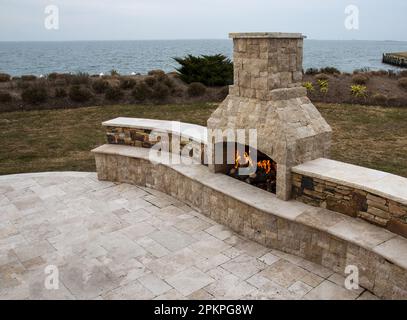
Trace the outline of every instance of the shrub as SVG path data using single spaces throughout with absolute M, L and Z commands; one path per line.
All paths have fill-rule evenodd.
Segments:
M 175 85 L 173 80 L 167 76 L 166 77 L 163 81 L 164 84 L 170 88 L 174 88 Z
M 148 72 L 149 77 L 150 76 L 154 76 L 158 81 L 164 81 L 167 77 L 166 73 L 162 70 L 152 70 Z
M 222 87 L 218 94 L 219 99 L 223 100 L 224 99 L 228 96 L 229 92 L 229 86 L 225 86 L 223 87 Z
M 352 82 L 358 85 L 365 85 L 369 80 L 369 79 L 366 75 L 360 74 L 355 74 L 352 78 Z
M 174 85 L 171 89 L 171 95 L 177 97 L 183 97 L 184 95 L 184 91 L 182 87 L 176 86 Z
M 3 103 L 7 103 L 12 101 L 12 97 L 10 93 L 6 92 L 0 92 L 0 102 Z
M 27 82 L 26 81 L 18 80 L 17 83 L 17 88 L 18 88 L 23 90 L 29 88 L 30 84 Z
M 366 98 L 367 96 L 367 90 L 366 86 L 360 85 L 352 85 L 351 88 L 351 95 L 357 98 L 362 98 L 360 97 Z
M 89 82 L 89 75 L 88 73 L 78 72 L 78 73 L 74 75 L 70 75 L 70 83 L 73 85 L 87 85 Z
M 0 82 L 7 82 L 11 80 L 11 76 L 9 75 L 4 73 L 0 73 Z
M 157 80 L 154 76 L 150 76 L 146 77 L 144 81 L 148 86 L 152 87 L 156 84 Z
M 403 100 L 399 98 L 401 97 L 395 96 L 393 96 L 388 98 L 388 105 L 391 106 L 398 106 L 402 105 L 399 103 Z
M 22 75 L 21 78 L 22 81 L 34 81 L 38 78 L 34 75 Z
M 319 69 L 317 68 L 308 68 L 305 72 L 306 75 L 315 75 L 320 73 Z
M 179 63 L 181 67 L 176 69 L 183 81 L 189 84 L 196 82 L 199 82 L 208 86 L 223 86 L 233 84 L 233 64 L 226 56 L 219 54 L 210 56 L 206 55 L 198 57 L 191 55 L 189 55 L 183 58 L 174 58 L 175 61 Z
M 388 99 L 386 95 L 378 93 L 377 93 L 373 95 L 372 98 L 375 104 L 382 105 L 386 105 L 388 101 Z
M 23 90 L 22 95 L 22 100 L 27 103 L 34 104 L 36 104 L 44 102 L 47 100 L 48 96 L 47 90 L 42 86 L 40 85 L 32 85 Z
M 53 73 L 48 74 L 47 79 L 53 81 L 55 81 L 58 77 L 58 73 L 53 72 Z
M 206 90 L 206 88 L 204 84 L 198 82 L 194 82 L 189 85 L 187 91 L 189 96 L 194 97 L 201 96 L 205 94 Z
M 328 75 L 324 73 L 321 73 L 315 76 L 317 77 L 314 77 L 318 80 L 326 81 L 329 80 L 329 76 Z
M 137 83 L 135 79 L 128 78 L 126 79 L 121 79 L 120 86 L 122 89 L 126 90 L 130 90 L 134 88 L 136 84 Z
M 313 84 L 310 82 L 305 82 L 303 85 L 303 87 L 307 89 L 308 92 L 313 92 L 315 90 Z
M 169 96 L 170 92 L 169 87 L 164 84 L 159 82 L 155 84 L 152 89 L 151 97 L 155 99 L 162 100 L 166 99 Z
M 320 92 L 324 94 L 327 94 L 329 90 L 329 84 L 328 80 L 324 80 L 320 79 L 317 81 L 320 89 Z
M 390 78 L 394 78 L 397 77 L 397 72 L 395 70 L 389 69 L 388 71 L 388 75 Z
M 65 86 L 67 84 L 66 80 L 62 78 L 59 78 L 55 80 L 54 84 L 57 86 Z
M 338 68 L 332 67 L 324 67 L 326 68 L 321 68 L 319 72 L 322 73 L 335 75 L 333 74 L 341 74 L 340 70 L 336 69 Z
M 384 70 L 378 70 L 376 71 L 371 71 L 371 74 L 377 76 L 388 76 L 388 71 Z
M 110 86 L 108 82 L 107 81 L 102 79 L 97 79 L 99 80 L 95 80 L 92 84 L 92 89 L 97 93 L 101 94 L 106 92 Z
M 139 82 L 135 87 L 132 92 L 132 96 L 138 101 L 143 101 L 150 97 L 152 92 L 151 93 L 151 88 L 144 82 Z
M 407 77 L 403 77 L 405 78 L 400 78 L 398 81 L 398 85 L 402 88 L 406 90 L 407 90 Z
M 70 88 L 69 93 L 69 97 L 72 101 L 77 102 L 85 102 L 91 99 L 93 96 L 91 92 L 91 91 L 86 88 L 84 88 L 79 85 L 74 85 Z
M 355 69 L 353 72 L 353 74 L 366 73 L 370 72 L 370 68 L 368 67 L 362 67 L 364 68 Z
M 113 69 L 110 71 L 110 75 L 113 76 L 120 76 L 120 74 L 117 70 Z
M 112 101 L 116 101 L 120 100 L 123 96 L 123 93 L 120 87 L 114 86 L 113 87 L 109 87 L 106 91 L 105 96 L 106 99 Z
M 55 91 L 55 95 L 54 93 L 55 98 L 63 98 L 67 97 L 67 93 L 65 89 L 63 88 L 56 88 Z

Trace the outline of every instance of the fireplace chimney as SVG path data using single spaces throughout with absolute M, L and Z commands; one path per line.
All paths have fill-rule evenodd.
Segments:
M 221 172 L 225 173 L 226 163 L 219 164 L 215 160 L 215 155 L 220 145 L 225 146 L 225 142 L 232 142 L 241 143 L 237 141 L 230 141 L 230 135 L 225 133 L 219 142 L 219 130 L 226 132 L 233 130 L 244 129 L 246 146 L 256 149 L 269 157 L 277 163 L 277 196 L 281 199 L 286 200 L 290 199 L 292 186 L 291 177 L 291 168 L 306 161 L 322 157 L 328 157 L 331 139 L 331 129 L 319 112 L 307 97 L 306 89 L 302 87 L 303 34 L 296 33 L 233 33 L 229 35 L 233 39 L 234 47 L 234 85 L 230 87 L 229 95 L 213 113 L 207 123 L 208 131 L 208 150 L 209 168 L 214 172 Z M 255 146 L 251 146 L 249 131 L 254 129 L 257 133 L 257 142 Z
M 234 86 L 232 90 L 234 94 L 238 96 L 262 100 L 270 100 L 270 94 L 272 90 L 282 88 L 288 88 L 301 86 L 302 76 L 303 40 L 305 37 L 298 33 L 233 33 L 229 35 L 233 39 L 234 47 Z

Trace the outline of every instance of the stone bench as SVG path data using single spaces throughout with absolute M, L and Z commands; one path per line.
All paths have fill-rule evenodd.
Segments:
M 299 256 L 342 274 L 348 265 L 358 266 L 360 274 L 360 285 L 382 298 L 395 299 L 407 299 L 407 240 L 393 233 L 359 219 L 355 219 L 326 209 L 313 207 L 295 200 L 282 201 L 272 194 L 222 174 L 211 173 L 207 167 L 199 164 L 188 165 L 182 164 L 171 164 L 161 160 L 168 159 L 165 155 L 160 157 L 143 148 L 119 145 L 104 145 L 94 150 L 99 179 L 133 184 L 152 188 L 168 194 L 182 201 L 216 221 L 225 225 L 244 236 L 266 246 Z
M 407 179 L 396 175 L 328 159 L 317 159 L 292 168 L 293 178 L 294 197 L 298 200 L 314 205 L 326 208 L 354 217 L 359 217 L 407 238 Z

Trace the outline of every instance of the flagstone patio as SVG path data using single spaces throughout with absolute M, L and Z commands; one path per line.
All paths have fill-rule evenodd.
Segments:
M 0 299 L 377 299 L 374 295 L 363 289 L 352 291 L 344 289 L 344 277 L 325 268 L 292 255 L 270 249 L 243 238 L 171 197 L 151 189 L 137 187 L 132 185 L 97 181 L 96 173 L 83 173 L 65 172 L 16 175 L 0 177 Z M 46 279 L 45 268 L 50 265 L 57 266 L 59 271 L 59 290 L 46 290 L 44 283 Z

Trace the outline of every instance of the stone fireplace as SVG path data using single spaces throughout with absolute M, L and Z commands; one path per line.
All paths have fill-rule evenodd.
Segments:
M 243 166 L 255 168 L 254 172 L 245 172 L 241 180 L 251 183 L 254 178 L 259 180 L 260 187 L 276 193 L 279 199 L 290 200 L 292 185 L 291 168 L 304 162 L 328 156 L 331 140 L 331 129 L 319 112 L 306 95 L 306 89 L 302 87 L 303 35 L 295 33 L 230 33 L 234 43 L 234 85 L 230 87 L 230 93 L 220 106 L 211 116 L 207 123 L 208 131 L 208 151 L 209 167 L 212 172 L 228 174 L 239 178 L 234 170 L 243 162 Z M 254 131 L 256 138 L 252 139 Z M 231 150 L 225 146 L 232 146 Z

